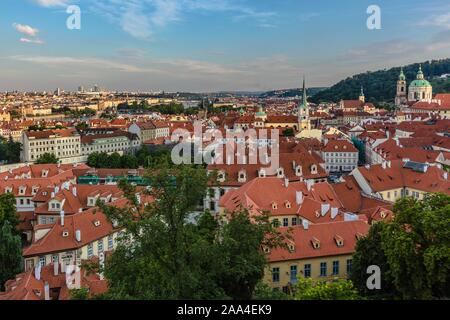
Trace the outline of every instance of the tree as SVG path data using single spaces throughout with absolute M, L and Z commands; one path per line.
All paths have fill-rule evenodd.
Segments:
M 21 244 L 21 240 L 20 236 L 16 233 L 13 227 L 7 219 L 4 222 L 0 224 L 0 291 L 4 291 L 4 285 L 6 281 L 11 279 L 15 277 L 15 275 L 21 272 L 22 253 Z
M 361 299 L 353 285 L 353 283 L 349 280 L 343 280 L 341 279 L 333 281 L 329 281 L 323 280 L 315 281 L 309 278 L 299 278 L 297 283 L 294 288 L 295 292 L 294 297 L 295 300 L 356 300 Z
M 288 128 L 283 131 L 283 136 L 286 137 L 291 137 L 295 136 L 295 133 L 293 129 L 292 128 Z
M 60 161 L 59 160 L 53 153 L 44 153 L 37 159 L 35 163 L 38 164 L 56 164 Z
M 89 125 L 85 122 L 81 122 L 79 123 L 74 127 L 79 131 L 83 131 L 88 129 L 89 127 Z
M 139 165 L 136 156 L 126 154 L 122 156 L 121 160 L 121 164 L 120 164 L 122 168 L 129 168 L 134 169 L 138 168 Z
M 425 299 L 450 297 L 450 196 L 443 194 L 431 194 L 426 196 L 424 200 L 420 201 L 414 198 L 404 198 L 398 201 L 394 207 L 395 219 L 382 230 L 381 245 L 386 256 L 390 271 L 397 289 L 402 299 Z
M 273 230 L 266 216 L 252 223 L 247 211 L 231 215 L 229 220 L 220 224 L 208 211 L 194 214 L 207 189 L 209 178 L 204 168 L 189 166 L 170 167 L 160 167 L 157 175 L 152 177 L 152 188 L 148 193 L 157 200 L 143 208 L 135 196 L 136 189 L 121 182 L 121 186 L 132 205 L 124 209 L 99 204 L 110 220 L 115 221 L 126 230 L 116 250 L 106 262 L 105 273 L 110 289 L 107 295 L 109 298 L 130 299 L 211 299 L 226 298 L 243 299 L 252 297 L 257 283 L 261 281 L 266 264 L 265 253 L 260 249 L 264 245 L 270 246 L 285 239 Z
M 10 135 L 9 139 L 6 139 L 2 137 L 0 137 L 0 161 L 5 161 L 8 163 L 16 163 L 20 162 L 20 153 L 22 149 L 22 143 L 13 141 L 12 137 Z
M 78 289 L 74 289 L 70 290 L 70 300 L 88 300 L 90 295 L 89 290 L 88 288 L 82 288 Z
M 372 225 L 367 236 L 358 240 L 352 260 L 352 264 L 351 279 L 361 295 L 368 297 L 380 299 L 381 298 L 391 298 L 399 296 L 393 283 L 393 279 L 390 273 L 389 267 L 386 256 L 381 246 L 381 237 L 383 229 L 387 226 L 384 222 L 379 222 Z M 381 290 L 369 290 L 366 283 L 369 276 L 367 273 L 367 268 L 372 265 L 380 266 L 381 276 Z
M 16 201 L 14 195 L 11 193 L 5 193 L 0 195 L 0 225 L 5 224 L 3 223 L 7 222 L 12 226 L 16 227 L 19 223 L 19 218 L 16 212 Z
M 116 152 L 109 155 L 108 160 L 108 167 L 112 169 L 121 168 L 121 160 L 122 158 L 120 154 Z

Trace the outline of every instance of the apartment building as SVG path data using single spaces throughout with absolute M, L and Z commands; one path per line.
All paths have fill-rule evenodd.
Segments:
M 327 172 L 349 172 L 356 168 L 358 164 L 358 150 L 352 143 L 347 140 L 329 140 L 321 152 L 322 158 L 324 159 Z
M 162 121 L 149 121 L 145 122 L 139 122 L 131 124 L 128 129 L 129 132 L 137 135 L 142 143 L 144 143 L 147 141 L 169 136 L 170 134 L 169 126 L 166 122 Z
M 102 153 L 104 152 L 110 154 L 115 152 L 121 154 L 128 153 L 132 153 L 140 147 L 141 142 L 136 134 L 119 130 L 103 130 L 100 132 L 85 132 L 81 138 L 81 153 L 83 156 L 87 156 L 92 153 L 97 152 Z
M 63 129 L 59 130 L 29 131 L 23 132 L 22 139 L 23 149 L 21 153 L 21 161 L 29 163 L 35 162 L 39 157 L 46 153 L 54 154 L 58 159 L 75 158 L 79 158 L 81 155 L 81 137 L 76 129 Z

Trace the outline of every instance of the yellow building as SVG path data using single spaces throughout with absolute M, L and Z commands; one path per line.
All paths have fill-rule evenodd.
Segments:
M 309 278 L 316 280 L 330 280 L 340 278 L 347 278 L 352 268 L 352 256 L 355 250 L 355 246 L 358 239 L 365 236 L 369 229 L 369 225 L 365 221 L 346 221 L 298 226 L 292 229 L 291 234 L 292 240 L 288 240 L 286 249 L 279 248 L 270 250 L 265 248 L 269 262 L 265 272 L 264 279 L 265 283 L 276 290 L 282 290 L 287 293 L 300 277 Z M 288 228 L 281 228 L 281 231 L 287 232 Z

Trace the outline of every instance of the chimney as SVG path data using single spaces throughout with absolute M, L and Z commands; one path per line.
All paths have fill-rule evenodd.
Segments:
M 54 271 L 54 276 L 58 276 L 59 272 L 59 263 L 55 262 L 54 263 L 54 269 L 53 267 Z
M 66 271 L 66 265 L 64 261 L 61 261 L 61 273 L 65 273 Z
M 382 164 L 382 168 L 385 169 L 386 169 L 386 161 L 383 161 Z
M 302 191 L 296 191 L 296 203 L 299 205 L 303 203 L 303 195 Z
M 338 214 L 339 210 L 338 212 L 338 208 L 332 207 L 331 210 L 331 218 L 334 219 L 335 219 Z
M 44 288 L 44 292 L 46 294 L 44 294 L 46 302 L 47 301 L 51 300 L 50 299 L 49 285 L 48 282 L 45 282 Z
M 390 168 L 391 168 L 391 161 L 387 161 L 387 167 Z
M 443 176 L 444 180 L 448 180 L 448 172 L 444 172 Z
M 77 188 L 74 186 L 72 189 L 72 193 L 74 197 L 77 197 Z
M 314 183 L 314 181 L 310 179 L 309 178 L 306 182 L 308 192 L 309 191 L 311 191 L 312 186 Z
M 287 189 L 289 185 L 289 179 L 287 178 L 284 179 L 284 184 Z
M 60 218 L 61 226 L 64 226 L 64 222 L 65 214 L 64 210 L 61 210 L 60 214 Z
M 52 200 L 55 196 L 55 193 L 53 192 L 51 192 L 51 198 Z
M 325 216 L 327 212 L 328 212 L 330 208 L 330 204 L 322 204 L 321 207 L 321 215 L 324 216 Z
M 304 229 L 304 230 L 308 230 L 309 228 L 309 221 L 305 220 L 302 220 L 302 225 Z
M 81 230 L 76 230 L 76 234 L 75 232 L 76 236 L 76 240 L 77 242 L 81 242 Z
M 39 262 L 35 267 L 35 279 L 39 281 L 41 277 L 41 265 Z

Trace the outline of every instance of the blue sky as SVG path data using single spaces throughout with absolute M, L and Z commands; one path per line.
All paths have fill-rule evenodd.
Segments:
M 171 91 L 264 90 L 299 86 L 302 75 L 306 75 L 309 86 L 327 86 L 356 73 L 432 59 L 450 57 L 450 3 L 445 0 L 255 0 L 7 0 L 0 2 L 0 90 L 54 90 L 57 86 L 72 91 L 80 85 L 87 87 L 97 84 L 113 90 L 162 90 Z M 81 8 L 81 30 L 70 30 L 66 28 L 67 6 L 75 4 Z M 370 30 L 366 27 L 367 7 L 374 4 L 381 8 L 381 30 Z

